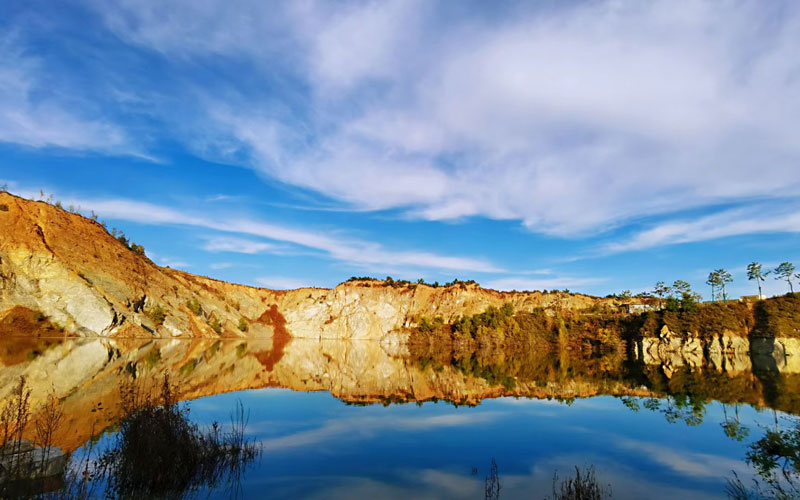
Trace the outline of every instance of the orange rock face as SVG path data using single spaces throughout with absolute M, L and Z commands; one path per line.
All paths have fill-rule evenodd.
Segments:
M 425 285 L 389 286 L 381 281 L 358 281 L 345 283 L 333 289 L 310 288 L 287 291 L 276 291 L 228 283 L 158 266 L 116 239 L 100 223 L 43 202 L 30 201 L 0 191 L 0 204 L 7 208 L 0 212 L 0 316 L 17 306 L 42 313 L 56 328 L 81 336 L 198 337 L 266 337 L 275 333 L 276 323 L 258 320 L 270 316 L 273 309 L 284 318 L 285 333 L 297 337 L 324 338 L 379 339 L 392 331 L 415 324 L 421 316 L 440 316 L 447 320 L 461 315 L 481 312 L 488 307 L 510 303 L 520 312 L 540 308 L 584 309 L 598 306 L 619 307 L 618 301 L 565 293 L 512 293 L 483 289 L 476 285 L 459 285 L 435 288 Z M 242 319 L 249 325 L 245 334 L 238 326 Z M 154 311 L 163 312 L 161 319 Z

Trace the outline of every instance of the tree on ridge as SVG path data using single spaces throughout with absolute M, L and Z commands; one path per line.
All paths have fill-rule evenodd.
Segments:
M 672 289 L 673 293 L 677 295 L 677 298 L 681 298 L 687 294 L 691 293 L 691 285 L 687 282 L 683 280 L 677 280 L 672 284 Z
M 665 296 L 669 296 L 671 293 L 671 287 L 667 286 L 662 280 L 656 283 L 654 289 L 654 293 L 659 299 L 659 308 L 663 307 L 662 306 L 662 300 Z
M 733 280 L 731 273 L 724 269 L 719 269 L 714 272 L 718 277 L 718 285 L 721 289 L 721 293 L 722 297 L 724 303 L 727 303 L 727 299 L 726 284 L 732 282 Z
M 776 276 L 775 280 L 776 279 L 785 279 L 789 285 L 790 293 L 793 293 L 793 288 L 792 279 L 794 276 L 795 267 L 792 263 L 788 262 L 783 262 L 773 270 Z
M 757 262 L 751 262 L 747 267 L 747 272 L 748 280 L 753 280 L 757 281 L 758 289 L 758 293 L 759 299 L 763 297 L 761 284 L 764 280 L 765 276 L 769 275 L 771 271 L 767 271 L 764 273 L 762 273 L 762 265 Z
M 711 286 L 711 298 L 712 302 L 715 302 L 716 296 L 716 289 L 718 285 L 719 287 L 720 281 L 720 276 L 715 270 L 709 273 L 706 283 Z

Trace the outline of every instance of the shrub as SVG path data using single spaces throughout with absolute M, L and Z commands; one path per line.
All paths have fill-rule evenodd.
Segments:
M 248 324 L 244 317 L 240 317 L 237 325 L 239 330 L 245 333 L 248 329 Z
M 606 487 L 600 485 L 596 478 L 594 467 L 590 466 L 582 473 L 578 467 L 575 467 L 576 472 L 576 476 L 567 478 L 559 483 L 557 474 L 554 475 L 553 482 L 553 489 L 552 500 L 599 500 L 611 498 L 611 489 L 610 485 Z
M 41 322 L 45 320 L 47 318 L 46 317 L 43 313 L 39 311 L 35 311 L 33 314 L 33 320 L 37 322 Z
M 664 310 L 672 312 L 678 312 L 680 309 L 680 301 L 674 297 L 672 295 L 666 299 L 664 306 Z
M 169 379 L 165 377 L 159 403 L 155 402 L 152 397 L 136 394 L 136 389 L 123 389 L 123 405 L 128 407 L 113 446 L 99 457 L 98 466 L 102 478 L 107 481 L 109 491 L 117 498 L 182 498 L 186 493 L 216 486 L 235 479 L 243 472 L 243 468 L 261 453 L 257 445 L 244 439 L 247 416 L 240 402 L 231 418 L 231 429 L 225 432 L 215 421 L 206 432 L 188 420 L 188 408 L 179 404 L 169 383 Z
M 220 334 L 222 333 L 222 327 L 221 323 L 218 318 L 214 315 L 211 315 L 208 321 L 208 324 L 215 333 Z
M 189 310 L 197 316 L 201 315 L 202 309 L 201 305 L 197 298 L 194 298 L 189 301 L 187 301 L 186 305 Z
M 160 305 L 157 305 L 147 312 L 147 315 L 153 322 L 157 327 L 162 325 L 166 318 L 166 313 Z
M 7 204 L 0 204 L 0 211 L 6 212 L 9 211 L 9 208 Z

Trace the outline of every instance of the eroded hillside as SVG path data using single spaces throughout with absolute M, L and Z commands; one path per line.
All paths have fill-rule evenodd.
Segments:
M 333 289 L 307 288 L 288 291 L 278 291 L 228 283 L 158 266 L 141 253 L 117 240 L 98 222 L 43 202 L 27 200 L 4 192 L 0 192 L 0 265 L 0 330 L 5 334 L 24 333 L 22 326 L 28 317 L 47 320 L 58 334 L 83 336 L 124 337 L 270 337 L 276 332 L 297 337 L 379 339 L 394 330 L 413 325 L 423 316 L 449 319 L 509 303 L 518 311 L 529 311 L 539 308 L 581 310 L 600 307 L 618 308 L 620 301 L 565 293 L 506 293 L 463 284 L 447 287 L 420 285 L 387 286 L 381 281 L 359 281 L 344 283 Z

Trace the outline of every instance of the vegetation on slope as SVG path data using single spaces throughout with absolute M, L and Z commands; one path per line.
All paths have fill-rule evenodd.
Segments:
M 754 326 L 753 335 L 762 337 L 778 336 L 774 333 L 779 331 L 781 336 L 794 337 L 800 337 L 800 293 L 792 293 L 782 296 L 760 301 L 754 305 Z

